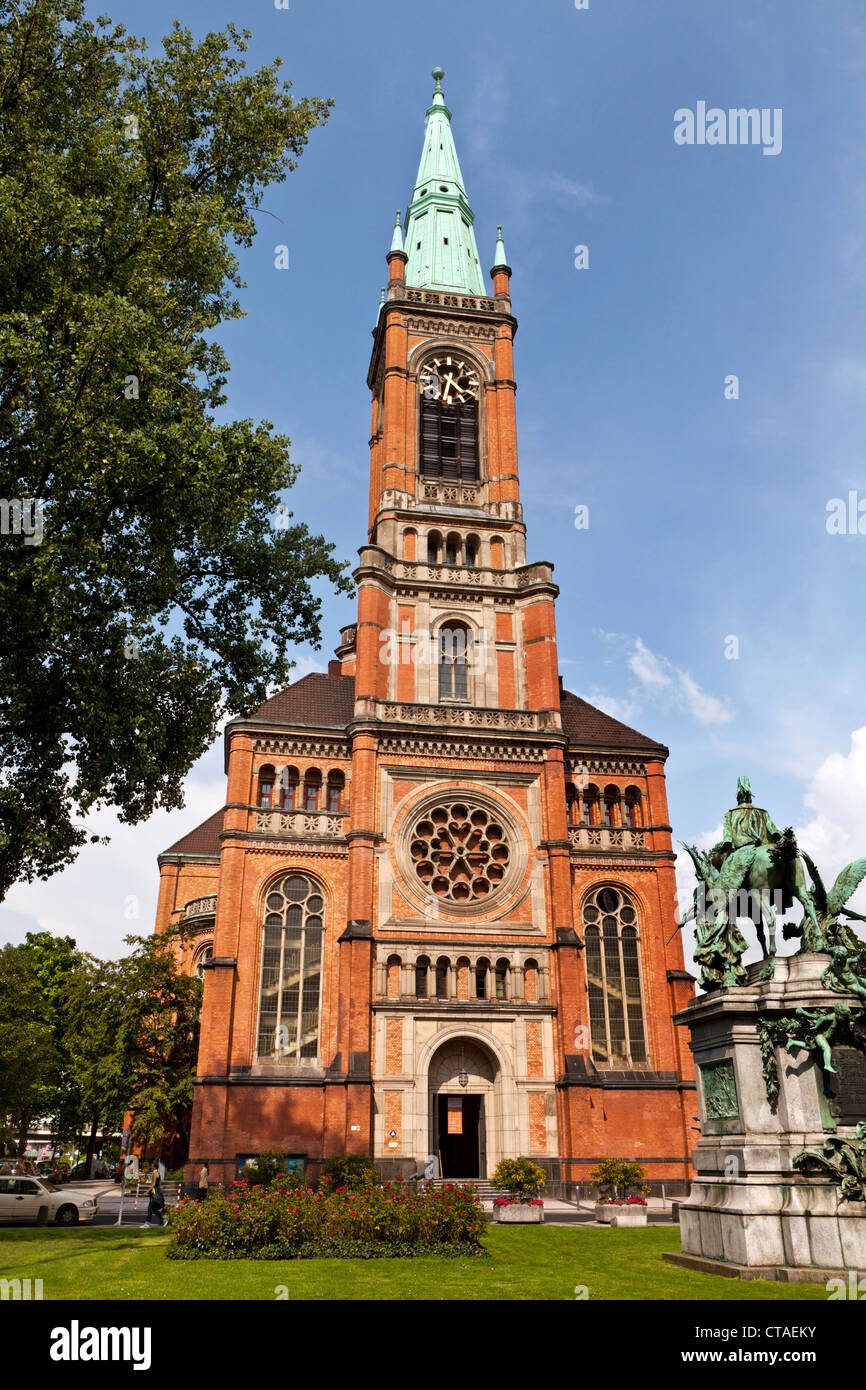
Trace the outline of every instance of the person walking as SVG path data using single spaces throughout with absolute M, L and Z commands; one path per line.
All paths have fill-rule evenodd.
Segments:
M 165 1199 L 158 1170 L 154 1169 L 151 1176 L 147 1214 L 147 1218 L 143 1225 L 150 1226 L 154 1224 L 151 1219 L 155 1215 L 158 1219 L 156 1224 L 161 1226 L 165 1223 L 163 1215 L 165 1204 Z
M 202 1167 L 198 1182 L 199 1200 L 206 1201 L 208 1196 L 209 1182 L 209 1170 L 206 1162 Z

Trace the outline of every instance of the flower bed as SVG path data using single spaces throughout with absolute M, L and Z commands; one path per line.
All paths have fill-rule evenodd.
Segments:
M 598 1198 L 595 1207 L 595 1219 L 600 1222 L 613 1225 L 646 1225 L 648 1208 L 645 1198 L 638 1196 L 630 1196 L 624 1199 L 612 1198 Z
M 544 1203 L 542 1199 L 527 1197 L 519 1195 L 511 1197 L 500 1196 L 494 1200 L 494 1217 L 496 1222 L 502 1224 L 535 1224 L 544 1222 Z
M 174 1259 L 286 1259 L 322 1256 L 351 1258 L 396 1257 L 429 1254 L 463 1255 L 483 1253 L 480 1241 L 488 1219 L 472 1188 L 447 1187 L 433 1192 L 417 1192 L 400 1182 L 352 1192 L 342 1187 L 330 1193 L 275 1185 L 251 1187 L 242 1179 L 224 1190 L 212 1189 L 206 1204 L 185 1199 L 168 1214 L 172 1239 L 167 1254 Z

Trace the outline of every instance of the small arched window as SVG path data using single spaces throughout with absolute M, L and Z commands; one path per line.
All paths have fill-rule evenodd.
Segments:
M 435 986 L 437 999 L 445 999 L 448 995 L 448 974 L 450 966 L 449 958 L 441 957 L 436 961 L 436 982 Z
M 314 812 L 319 809 L 320 796 L 322 783 L 322 775 L 318 769 L 310 768 L 305 772 L 304 789 L 304 810 Z
M 599 1065 L 620 1068 L 645 1066 L 647 1061 L 640 969 L 637 911 L 631 898 L 622 890 L 604 886 L 595 890 L 586 901 L 583 911 L 590 1033 L 593 1060 Z
M 482 958 L 477 961 L 474 974 L 475 976 L 475 998 L 484 999 L 488 997 L 488 982 L 489 962 L 486 958 Z
M 567 782 L 565 786 L 567 819 L 569 825 L 574 825 L 577 823 L 579 808 L 579 802 L 577 789 L 573 783 Z
M 454 566 L 460 564 L 461 552 L 461 540 L 458 534 L 452 532 L 447 535 L 445 543 L 445 564 Z
M 299 773 L 297 767 L 286 767 L 281 770 L 279 784 L 282 810 L 294 810 L 298 808 L 299 792 Z
M 509 967 L 508 959 L 502 958 L 496 961 L 494 981 L 495 993 L 495 999 L 502 1001 L 506 1000 L 506 985 Z
M 342 802 L 345 784 L 344 774 L 338 770 L 334 770 L 328 773 L 327 790 L 327 811 L 337 813 L 343 809 Z
M 478 537 L 471 534 L 466 540 L 465 551 L 465 562 L 468 567 L 477 567 L 480 544 Z
M 212 959 L 213 955 L 213 948 L 212 943 L 206 945 L 201 949 L 196 957 L 194 967 L 195 974 L 200 980 L 204 979 L 206 963 Z
M 415 994 L 417 998 L 428 998 L 428 976 L 430 965 L 430 959 L 426 956 L 421 956 L 417 958 L 415 969 Z
M 275 769 L 271 766 L 265 766 L 260 769 L 258 775 L 258 789 L 257 798 L 259 807 L 263 809 L 270 809 L 274 804 Z
M 468 701 L 468 666 L 472 656 L 473 635 L 464 623 L 448 622 L 439 630 L 437 646 L 439 671 L 439 700 Z
M 583 823 L 588 826 L 599 824 L 599 792 L 597 786 L 588 783 L 583 793 Z
M 614 785 L 608 785 L 605 789 L 603 808 L 603 823 L 607 828 L 618 824 L 619 791 Z
M 258 1054 L 260 1058 L 314 1059 L 318 1053 L 321 994 L 321 971 L 324 918 L 324 900 L 318 886 L 305 875 L 291 873 L 284 879 L 273 884 L 266 896 L 258 1039 Z
M 641 802 L 641 794 L 639 788 L 635 786 L 630 786 L 625 789 L 624 811 L 626 823 L 633 829 L 642 825 Z
M 441 536 L 437 531 L 428 533 L 427 542 L 427 563 L 431 565 L 437 565 L 441 563 L 442 540 Z

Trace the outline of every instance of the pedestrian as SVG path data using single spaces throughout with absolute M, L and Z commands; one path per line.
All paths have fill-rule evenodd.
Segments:
M 154 1168 L 151 1179 L 147 1212 L 147 1218 L 144 1225 L 149 1226 L 154 1224 L 151 1219 L 153 1215 L 158 1218 L 156 1223 L 161 1227 L 164 1223 L 163 1215 L 165 1204 L 165 1198 L 162 1190 L 160 1177 L 158 1171 Z
M 206 1201 L 208 1196 L 209 1176 L 209 1170 L 206 1162 L 202 1167 L 198 1182 L 199 1200 Z

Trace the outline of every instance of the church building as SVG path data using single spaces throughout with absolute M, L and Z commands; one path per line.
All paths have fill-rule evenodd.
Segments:
M 671 1019 L 693 996 L 675 920 L 675 878 L 664 771 L 667 749 L 563 689 L 558 670 L 553 567 L 528 558 L 518 473 L 511 273 L 500 230 L 487 287 L 438 68 L 419 170 L 405 219 L 396 221 L 367 378 L 372 397 L 368 531 L 359 550 L 357 622 L 345 629 L 327 673 L 307 675 L 225 729 L 227 787 L 224 807 L 162 854 L 156 931 L 183 921 L 192 931 L 187 964 L 204 978 L 203 1018 L 187 1179 L 207 1161 L 212 1181 L 229 1181 L 264 1150 L 286 1153 L 311 1180 L 327 1156 L 369 1153 L 387 1177 L 421 1174 L 433 1159 L 445 1177 L 486 1179 L 502 1157 L 530 1156 L 549 1172 L 549 1191 L 584 1177 L 602 1157 L 624 1157 L 644 1163 L 654 1190 L 686 1187 L 697 1113 L 688 1043 Z

